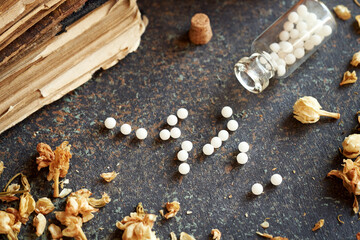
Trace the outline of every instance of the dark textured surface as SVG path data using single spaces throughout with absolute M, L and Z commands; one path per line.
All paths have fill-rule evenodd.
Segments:
M 100 71 L 89 82 L 52 104 L 40 110 L 16 126 L 0 135 L 0 158 L 7 167 L 0 178 L 1 186 L 16 172 L 22 171 L 29 176 L 35 198 L 52 195 L 51 183 L 46 181 L 47 170 L 36 171 L 36 144 L 43 141 L 54 147 L 66 140 L 72 144 L 73 157 L 68 175 L 71 189 L 89 188 L 97 197 L 105 190 L 113 200 L 82 227 L 89 239 L 121 239 L 121 231 L 116 230 L 115 223 L 131 212 L 140 200 L 149 212 L 157 214 L 165 202 L 176 200 L 181 203 L 181 211 L 175 218 L 165 221 L 159 216 L 154 228 L 160 239 L 170 239 L 169 232 L 173 231 L 179 235 L 181 230 L 194 235 L 196 239 L 209 239 L 212 228 L 219 228 L 224 239 L 260 239 L 254 232 L 263 231 L 259 225 L 267 217 L 271 227 L 266 232 L 294 239 L 354 239 L 360 228 L 357 215 L 352 213 L 353 198 L 337 179 L 325 178 L 330 169 L 340 168 L 342 159 L 338 151 L 345 136 L 355 131 L 357 124 L 355 113 L 359 110 L 359 83 L 339 88 L 343 72 L 347 71 L 353 53 L 358 51 L 359 39 L 353 19 L 346 21 L 337 20 L 339 29 L 332 38 L 287 79 L 271 81 L 269 88 L 259 95 L 249 93 L 239 85 L 233 73 L 233 65 L 239 58 L 249 55 L 252 40 L 297 1 L 290 1 L 174 1 L 139 1 L 139 5 L 150 21 L 138 50 L 107 71 Z M 303 125 L 292 118 L 292 107 L 297 98 L 308 95 L 316 97 L 325 110 L 341 112 L 341 120 L 323 119 L 316 124 Z M 226 105 L 232 106 L 235 119 L 239 121 L 239 128 L 222 147 L 206 159 L 201 153 L 201 147 L 226 126 L 226 121 L 220 117 L 220 109 Z M 206 46 L 194 46 L 188 42 L 187 34 L 191 16 L 199 11 L 209 15 L 214 37 Z M 158 139 L 158 133 L 165 126 L 166 116 L 185 106 L 190 112 L 190 116 L 179 124 L 183 134 L 180 139 L 163 142 Z M 103 119 L 111 115 L 120 123 L 129 122 L 133 128 L 144 127 L 149 130 L 149 137 L 144 142 L 134 141 L 134 132 L 128 137 L 121 136 L 119 127 L 110 131 L 103 129 Z M 195 149 L 190 153 L 191 172 L 182 179 L 177 173 L 176 154 L 183 140 L 192 140 Z M 237 144 L 244 140 L 250 142 L 249 162 L 243 166 L 236 165 Z M 113 170 L 120 173 L 113 182 L 104 184 L 99 177 L 100 173 Z M 249 192 L 254 182 L 261 182 L 265 187 L 265 193 L 255 198 Z M 283 185 L 272 187 L 268 180 L 275 171 L 284 177 Z M 21 230 L 20 239 L 35 239 L 30 222 Z M 324 227 L 315 233 L 310 230 L 320 218 L 326 219 Z M 353 15 L 360 14 L 360 9 L 350 0 L 342 2 L 352 10 Z M 84 10 L 95 7 L 99 2 L 89 1 Z M 327 5 L 332 9 L 339 1 L 327 0 Z M 63 200 L 55 200 L 59 210 L 63 209 Z M 336 218 L 340 213 L 345 224 L 340 224 Z M 185 213 L 189 210 L 193 211 L 190 216 Z M 47 219 L 55 219 L 52 213 Z M 5 209 L 7 205 L 2 204 L 0 208 Z

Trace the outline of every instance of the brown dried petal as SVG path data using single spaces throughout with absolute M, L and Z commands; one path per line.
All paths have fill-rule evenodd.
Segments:
M 106 182 L 111 182 L 118 174 L 118 172 L 117 174 L 114 170 L 113 172 L 103 173 L 100 175 Z
M 4 202 L 10 202 L 18 200 L 19 198 L 15 196 L 2 196 L 4 197 L 0 197 L 0 200 Z
M 62 232 L 60 227 L 54 224 L 50 224 L 48 228 L 49 231 L 53 240 L 62 238 L 63 237 Z
M 176 234 L 174 232 L 170 232 L 170 234 L 171 240 L 177 240 Z
M 322 226 L 323 228 L 324 223 L 324 219 L 320 219 L 315 225 L 312 229 L 312 231 L 315 231 L 321 228 Z
M 270 239 L 274 238 L 273 237 L 273 236 L 267 233 L 256 232 L 256 234 L 257 234 L 262 237 Z
M 346 6 L 342 5 L 337 5 L 337 6 L 333 8 L 333 9 L 338 17 L 343 20 L 347 20 L 351 18 L 351 14 L 349 9 Z
M 180 236 L 180 240 L 196 240 L 194 237 L 184 232 L 181 232 Z
M 220 233 L 219 229 L 212 229 L 211 234 L 213 235 L 213 239 L 218 240 L 222 239 L 221 238 L 221 231 Z
M 5 167 L 4 168 L 4 164 L 1 160 L 0 163 L 0 176 L 3 172 Z
M 130 216 L 126 216 L 123 220 L 117 222 L 116 224 L 117 228 L 124 231 L 122 238 L 122 240 L 156 240 L 156 236 L 154 231 L 152 231 L 152 228 L 156 219 L 156 215 L 152 214 L 145 214 L 144 216 L 140 216 L 136 213 L 130 213 Z
M 46 225 L 46 219 L 44 215 L 40 213 L 38 215 L 34 217 L 33 222 L 33 226 L 36 227 L 36 234 L 38 237 L 42 235 L 45 229 Z
M 44 143 L 39 143 L 37 146 L 37 150 L 40 156 L 36 158 L 36 162 L 38 165 L 38 170 L 42 169 L 40 168 L 48 167 L 51 162 L 55 159 L 55 155 L 50 146 Z
M 15 216 L 10 213 L 4 212 L 5 211 L 0 211 L 0 234 L 6 234 L 9 240 L 17 240 L 16 234 L 13 227 L 14 227 L 15 221 Z M 14 228 L 17 229 L 17 227 Z
M 55 208 L 52 202 L 49 198 L 45 197 L 42 198 L 40 198 L 36 203 L 35 213 L 41 213 L 45 215 L 53 211 Z
M 342 153 L 345 157 L 350 158 L 354 158 L 360 155 L 360 134 L 352 134 L 345 138 L 342 144 L 343 148 L 343 152 Z
M 103 207 L 108 203 L 112 200 L 111 199 L 107 193 L 103 193 L 102 197 L 101 199 L 89 198 L 88 197 L 88 202 L 90 206 L 97 208 Z
M 167 219 L 174 217 L 179 211 L 180 209 L 180 203 L 176 201 L 172 201 L 174 202 L 167 202 L 166 204 L 166 208 L 168 212 L 169 213 L 166 213 L 164 217 Z
M 343 78 L 340 84 L 341 87 L 343 85 L 355 83 L 357 80 L 356 72 L 355 71 L 351 72 L 350 71 L 346 71 L 343 76 Z
M 35 209 L 35 201 L 29 192 L 25 193 L 20 197 L 19 212 L 19 213 L 21 217 L 21 221 L 24 225 L 28 220 L 28 218 L 30 215 Z
M 360 51 L 358 52 L 357 52 L 353 55 L 352 60 L 350 63 L 352 65 L 356 67 L 360 64 Z
M 360 240 L 360 233 L 359 231 L 356 235 L 356 239 L 359 240 Z

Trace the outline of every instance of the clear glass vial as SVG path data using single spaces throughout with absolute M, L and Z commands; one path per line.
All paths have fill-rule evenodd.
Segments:
M 235 74 L 240 83 L 249 91 L 255 93 L 261 93 L 269 84 L 269 80 L 274 77 L 283 78 L 287 77 L 314 53 L 325 41 L 329 39 L 336 29 L 336 22 L 331 12 L 321 1 L 313 0 L 301 0 L 276 21 L 254 40 L 251 49 L 253 53 L 250 57 L 245 57 L 241 59 L 236 63 L 234 68 Z

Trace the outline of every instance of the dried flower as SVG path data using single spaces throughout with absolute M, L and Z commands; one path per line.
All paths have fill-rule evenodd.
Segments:
M 320 219 L 315 225 L 312 229 L 312 231 L 315 231 L 321 228 L 322 226 L 323 228 L 324 223 L 324 219 Z
M 113 172 L 103 173 L 100 175 L 106 182 L 111 182 L 118 174 L 118 172 L 117 174 L 114 170 Z
M 70 194 L 72 191 L 72 189 L 66 188 L 62 189 L 62 190 L 59 195 L 60 198 L 63 198 Z
M 181 232 L 180 235 L 180 240 L 196 240 L 194 237 L 184 232 Z
M 359 240 L 360 240 L 360 233 L 359 231 L 356 235 L 356 239 Z
M 177 240 L 176 234 L 174 232 L 170 232 L 170 234 L 171 240 Z
M 353 55 L 352 60 L 350 63 L 352 65 L 356 67 L 360 64 L 360 51 L 358 52 L 357 52 Z
M 53 240 L 62 238 L 63 237 L 62 232 L 60 227 L 54 224 L 50 224 L 48 228 L 49 231 L 51 235 L 51 237 Z
M 352 134 L 345 138 L 342 144 L 343 148 L 342 154 L 346 157 L 349 158 L 353 158 L 357 157 L 360 153 L 360 134 Z
M 17 194 L 27 192 L 31 191 L 30 190 L 30 185 L 27 180 L 26 176 L 21 173 L 18 173 L 9 180 L 4 189 L 5 189 L 5 192 L 0 192 L 0 200 L 8 202 L 14 201 L 20 199 L 14 195 Z M 19 176 L 21 176 L 21 181 L 24 189 L 22 190 L 20 190 L 20 186 L 17 184 L 11 184 L 13 180 L 17 178 Z
M 346 71 L 343 76 L 343 78 L 340 84 L 340 86 L 347 84 L 355 83 L 357 80 L 356 72 L 354 71 L 351 73 L 350 71 Z
M 38 215 L 34 217 L 33 222 L 33 226 L 36 227 L 36 234 L 38 237 L 42 235 L 45 229 L 46 225 L 46 219 L 44 215 L 40 213 Z
M 24 224 L 27 222 L 30 215 L 35 209 L 35 201 L 31 195 L 31 194 L 27 192 L 20 196 L 19 213 L 21 217 L 20 221 Z
M 4 164 L 1 160 L 0 163 L 0 176 L 3 172 L 5 167 L 4 168 Z
M 221 238 L 221 232 L 217 229 L 212 229 L 211 234 L 213 235 L 213 239 L 218 240 L 222 239 Z
M 82 227 L 82 218 L 78 216 L 74 216 L 70 214 L 65 211 L 66 212 L 55 212 L 56 219 L 60 221 L 60 222 L 68 228 L 63 229 L 62 231 L 62 235 L 66 237 L 73 237 L 77 239 L 78 240 L 87 240 L 87 239 L 81 227 Z
M 265 220 L 264 222 L 260 224 L 261 227 L 265 229 L 267 229 L 269 226 L 269 222 L 268 222 Z
M 0 234 L 6 234 L 8 239 L 9 240 L 18 240 L 17 235 L 20 231 L 21 223 L 19 222 L 14 214 L 3 211 L 0 211 Z
M 328 112 L 320 109 L 322 108 L 318 101 L 313 97 L 309 96 L 305 96 L 305 97 L 298 99 L 295 103 L 293 107 L 294 111 L 292 112 L 296 115 L 294 117 L 299 121 L 304 124 L 309 123 L 313 123 L 317 122 L 320 118 L 320 116 L 326 116 L 338 119 L 340 118 L 340 113 L 336 113 Z
M 346 189 L 351 193 L 354 194 L 353 212 L 357 213 L 359 212 L 359 206 L 358 201 L 356 197 L 356 195 L 360 195 L 360 183 L 359 185 L 360 179 L 360 158 L 358 157 L 354 163 L 351 159 L 343 160 L 345 164 L 343 164 L 343 169 L 342 171 L 338 170 L 333 170 L 328 173 L 327 176 L 334 176 L 339 178 L 343 180 L 343 184 Z
M 337 6 L 333 8 L 333 9 L 338 17 L 343 20 L 347 20 L 351 18 L 351 14 L 349 9 L 346 6 L 342 5 L 337 5 Z
M 288 238 L 277 236 L 278 237 L 273 237 L 273 235 L 267 233 L 263 233 L 257 232 L 255 233 L 265 238 L 267 238 L 271 240 L 288 240 Z
M 126 216 L 123 220 L 119 221 L 116 223 L 116 227 L 124 231 L 123 235 L 122 236 L 122 240 L 157 240 L 155 233 L 152 229 L 153 225 L 156 220 L 156 215 L 152 214 L 140 214 L 140 216 L 137 212 L 133 212 L 129 214 L 131 215 L 130 216 Z
M 179 211 L 180 209 L 180 203 L 176 201 L 172 201 L 174 202 L 167 202 L 166 204 L 166 208 L 168 212 L 169 213 L 167 213 L 163 216 L 167 219 L 174 217 Z
M 40 213 L 44 214 L 45 215 L 53 211 L 55 208 L 53 204 L 49 198 L 43 197 L 44 198 L 40 198 L 36 203 L 35 212 L 39 214 Z
M 44 167 L 49 167 L 49 173 L 46 180 L 50 181 L 53 180 L 54 182 L 53 189 L 54 187 L 54 192 L 53 197 L 59 197 L 59 177 L 64 178 L 68 172 L 70 159 L 72 156 L 70 150 L 71 145 L 65 140 L 53 153 L 49 145 L 43 143 L 39 143 L 37 147 L 37 151 L 38 151 L 40 155 L 37 159 L 38 169 L 39 170 Z
M 89 198 L 88 197 L 88 202 L 90 206 L 97 208 L 103 207 L 108 203 L 112 200 L 111 199 L 107 193 L 103 193 L 102 197 L 101 199 Z

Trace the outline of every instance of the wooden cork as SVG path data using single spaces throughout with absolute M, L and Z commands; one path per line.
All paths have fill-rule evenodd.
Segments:
M 206 14 L 201 13 L 197 13 L 192 17 L 191 22 L 191 26 L 189 32 L 189 37 L 191 42 L 198 45 L 206 44 L 211 40 L 212 36 L 213 36 L 212 31 L 210 24 L 210 20 Z

